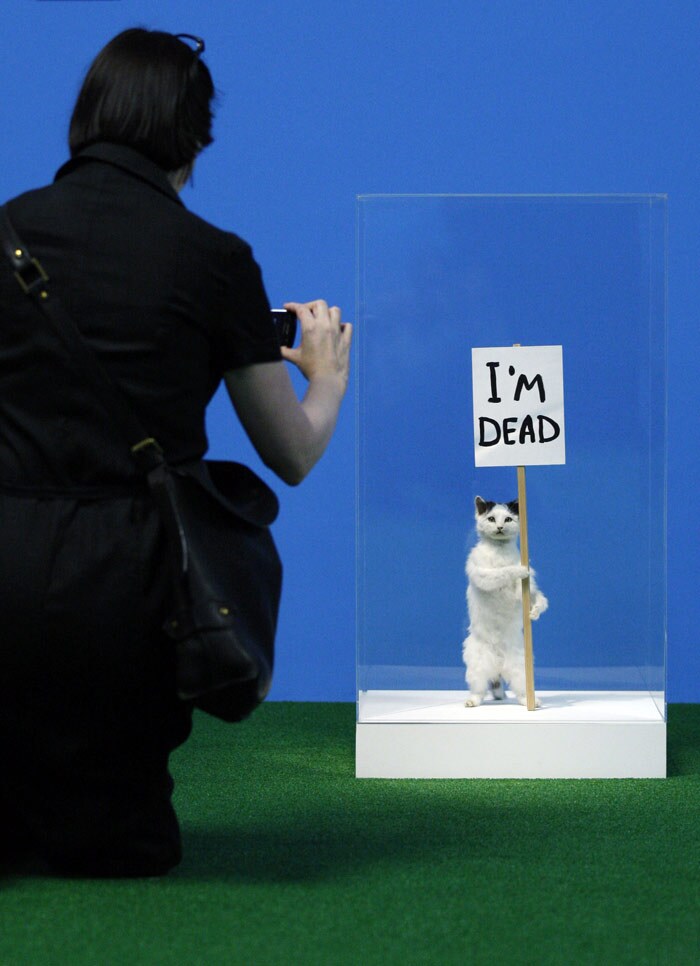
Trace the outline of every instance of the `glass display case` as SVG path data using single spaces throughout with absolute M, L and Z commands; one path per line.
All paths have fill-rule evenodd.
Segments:
M 554 196 L 372 195 L 358 197 L 357 461 L 357 775 L 369 777 L 655 777 L 665 776 L 666 532 L 666 197 L 661 195 Z M 529 558 L 551 606 L 533 626 L 534 680 L 540 707 L 530 712 L 510 694 L 468 709 L 462 646 L 468 628 L 465 561 L 475 541 L 474 499 L 510 502 L 518 493 L 514 466 L 475 466 L 472 400 L 472 348 L 514 346 L 562 346 L 566 429 L 566 463 L 527 467 Z

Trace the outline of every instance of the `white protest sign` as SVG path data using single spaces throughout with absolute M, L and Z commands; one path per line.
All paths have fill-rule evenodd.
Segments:
M 507 347 L 472 349 L 472 373 L 475 461 L 477 467 L 565 464 L 564 396 L 562 346 L 513 346 Z

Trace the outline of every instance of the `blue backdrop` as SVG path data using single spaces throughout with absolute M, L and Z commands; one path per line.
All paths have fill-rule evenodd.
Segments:
M 220 92 L 214 144 L 202 157 L 183 201 L 202 216 L 249 239 L 262 266 L 271 300 L 326 298 L 341 305 L 348 319 L 354 316 L 354 206 L 357 193 L 393 192 L 566 193 L 665 192 L 669 194 L 669 379 L 669 700 L 700 701 L 698 526 L 693 502 L 698 478 L 698 328 L 696 320 L 700 300 L 697 102 L 700 35 L 697 4 L 688 0 L 619 0 L 615 3 L 446 0 L 315 0 L 209 0 L 205 5 L 177 0 L 5 0 L 0 11 L 3 153 L 0 194 L 3 199 L 49 180 L 66 156 L 66 127 L 80 80 L 93 55 L 114 33 L 133 24 L 198 34 L 207 40 L 206 58 Z M 287 568 L 274 699 L 352 700 L 354 696 L 354 426 L 352 389 L 331 448 L 309 479 L 297 490 L 275 484 L 284 505 L 275 533 Z M 212 454 L 257 462 L 223 398 L 217 398 L 208 418 Z

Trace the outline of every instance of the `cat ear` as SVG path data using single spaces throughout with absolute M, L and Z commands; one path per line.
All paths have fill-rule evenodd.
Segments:
M 519 504 L 518 500 L 514 500 L 507 504 L 508 509 L 515 515 L 519 515 Z
M 491 502 L 483 500 L 480 496 L 476 496 L 475 501 L 475 506 L 478 516 L 483 514 L 492 508 L 495 504 Z

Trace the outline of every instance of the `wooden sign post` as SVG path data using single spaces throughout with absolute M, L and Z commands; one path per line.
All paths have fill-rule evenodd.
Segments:
M 522 602 L 524 645 L 526 697 L 527 709 L 531 711 L 536 709 L 536 702 L 534 686 L 534 664 L 532 634 L 532 624 L 530 616 L 530 581 L 529 576 L 522 579 Z M 518 486 L 518 498 L 520 529 L 520 542 L 521 564 L 529 569 L 529 557 L 525 466 L 518 466 L 517 470 Z
M 523 347 L 517 344 L 506 348 L 476 348 L 472 350 L 472 368 L 475 462 L 476 466 L 517 466 L 521 564 L 529 569 L 529 549 L 525 466 L 565 464 L 564 404 L 562 346 Z M 526 576 L 522 582 L 522 599 L 527 709 L 531 711 L 536 708 L 531 618 L 530 613 L 530 579 Z

